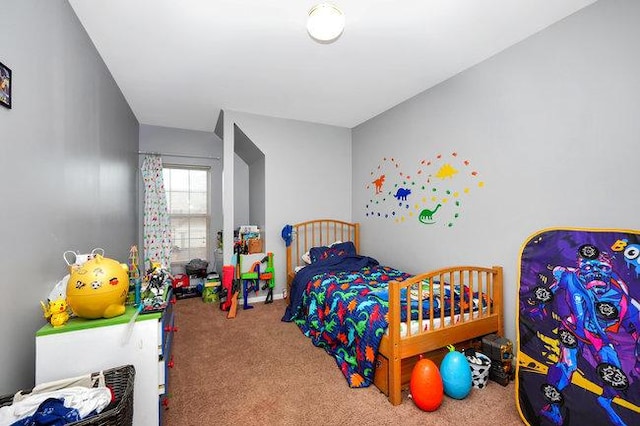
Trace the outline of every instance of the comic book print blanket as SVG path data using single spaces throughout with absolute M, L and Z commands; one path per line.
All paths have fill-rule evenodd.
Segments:
M 640 276 L 640 231 L 569 229 L 552 229 L 538 232 L 528 239 L 523 246 L 520 262 L 517 373 L 516 386 L 518 409 L 523 420 L 530 425 L 578 425 L 595 424 L 640 425 L 640 346 L 639 342 Z

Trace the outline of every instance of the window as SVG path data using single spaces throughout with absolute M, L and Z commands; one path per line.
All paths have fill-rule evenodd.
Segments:
M 209 240 L 209 193 L 208 189 L 209 175 L 208 169 L 202 168 L 191 168 L 175 166 L 164 166 L 163 171 L 163 176 L 166 195 L 171 224 L 171 232 L 173 244 L 171 258 L 171 264 L 183 264 L 194 258 L 207 259 Z

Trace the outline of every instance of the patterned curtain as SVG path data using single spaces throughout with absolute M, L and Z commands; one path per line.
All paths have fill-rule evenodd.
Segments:
M 163 267 L 170 271 L 171 248 L 171 227 L 164 187 L 162 160 L 159 155 L 146 155 L 143 162 L 141 171 L 144 184 L 144 210 L 143 231 L 144 259 L 145 271 L 149 269 L 151 260 L 160 262 Z

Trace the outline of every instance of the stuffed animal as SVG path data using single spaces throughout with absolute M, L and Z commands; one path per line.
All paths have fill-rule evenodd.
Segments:
M 67 308 L 67 304 L 66 299 L 62 298 L 51 301 L 46 305 L 41 301 L 41 306 L 43 310 L 45 319 L 49 321 L 53 327 L 61 327 L 67 322 L 69 318 L 69 314 Z

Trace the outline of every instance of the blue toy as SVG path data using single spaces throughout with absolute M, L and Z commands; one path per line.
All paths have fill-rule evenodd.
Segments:
M 262 290 L 267 290 L 267 295 L 265 299 L 265 304 L 272 303 L 273 301 L 273 290 L 275 286 L 275 274 L 273 264 L 273 252 L 268 252 L 266 256 L 261 260 L 261 264 L 262 263 L 266 262 L 266 267 L 264 271 L 260 272 L 259 279 L 260 281 L 264 281 L 264 285 L 262 286 Z
M 242 281 L 243 285 L 243 301 L 244 299 L 243 308 L 245 310 L 254 308 L 248 304 L 248 298 L 249 292 L 253 291 L 257 294 L 260 288 L 259 286 L 260 272 L 260 267 L 261 261 L 256 261 L 258 262 L 254 262 L 249 271 L 244 273 L 241 273 L 240 277 Z
M 440 373 L 443 382 L 444 392 L 447 396 L 456 399 L 464 399 L 470 392 L 472 385 L 472 376 L 469 362 L 463 353 L 456 351 L 453 345 L 448 346 L 449 352 L 445 356 L 440 366 Z
M 243 301 L 244 299 L 243 308 L 245 310 L 254 308 L 248 304 L 248 298 L 249 292 L 254 291 L 258 293 L 259 289 L 258 276 L 259 272 L 251 272 L 242 274 L 243 288 Z
M 253 279 L 244 279 L 243 282 L 243 301 L 244 299 L 243 308 L 245 310 L 254 308 L 253 306 L 248 304 L 248 298 L 249 292 L 253 291 L 258 292 L 259 288 L 257 280 Z
M 287 247 L 289 247 L 292 241 L 293 235 L 292 237 L 293 229 L 292 225 L 285 225 L 281 231 L 281 235 Z

